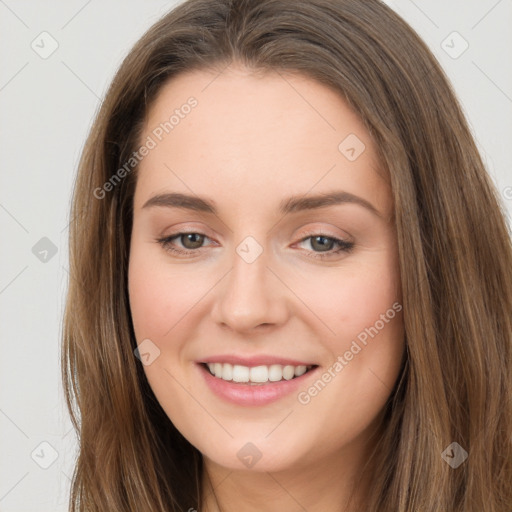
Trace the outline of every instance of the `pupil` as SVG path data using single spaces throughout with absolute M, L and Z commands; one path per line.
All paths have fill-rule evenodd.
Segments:
M 190 248 L 196 248 L 201 246 L 202 242 L 202 235 L 200 235 L 196 233 L 191 233 L 186 235 L 185 234 L 185 239 L 187 242 L 191 242 L 192 246 L 194 246 Z
M 316 236 L 318 237 L 314 237 L 313 240 L 315 243 L 319 240 L 327 241 L 325 242 L 328 244 L 323 243 L 325 244 L 320 244 L 320 249 L 325 249 L 326 247 L 326 245 L 329 246 L 328 245 L 333 242 L 331 241 L 326 237 L 320 236 Z M 328 251 L 329 247 L 327 247 L 327 249 Z

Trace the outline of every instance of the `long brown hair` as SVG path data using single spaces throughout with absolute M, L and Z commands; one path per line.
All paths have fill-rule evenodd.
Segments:
M 196 69 L 223 69 L 233 61 L 255 70 L 281 70 L 301 73 L 335 89 L 357 112 L 369 130 L 391 181 L 398 241 L 406 339 L 406 360 L 399 382 L 388 403 L 383 435 L 369 466 L 374 477 L 366 508 L 367 512 L 510 512 L 512 508 L 512 326 L 512 244 L 498 196 L 486 171 L 456 97 L 438 62 L 413 30 L 386 5 L 377 0 L 187 0 L 155 23 L 131 50 L 113 80 L 83 150 L 74 190 L 70 228 L 70 277 L 63 331 L 62 372 L 68 406 L 78 435 L 79 451 L 71 490 L 70 511 L 184 511 L 201 508 L 202 456 L 175 428 L 158 403 L 133 352 L 136 346 L 127 293 L 127 272 L 136 171 L 129 173 L 106 193 L 98 194 L 136 150 L 147 110 L 163 84 L 181 72 Z M 454 441 L 468 453 L 468 458 L 455 470 L 440 455 Z

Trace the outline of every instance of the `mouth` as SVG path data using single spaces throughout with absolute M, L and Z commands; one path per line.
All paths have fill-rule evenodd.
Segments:
M 251 367 L 237 364 L 217 362 L 213 363 L 200 363 L 203 368 L 216 378 L 231 383 L 258 386 L 285 381 L 290 381 L 296 379 L 317 368 L 317 365 L 286 365 L 276 364 L 252 366 Z

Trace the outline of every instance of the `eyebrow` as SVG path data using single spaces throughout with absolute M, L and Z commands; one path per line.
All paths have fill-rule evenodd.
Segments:
M 300 211 L 318 209 L 330 206 L 344 204 L 355 204 L 363 207 L 378 217 L 382 217 L 381 213 L 368 201 L 356 195 L 343 191 L 337 191 L 329 193 L 321 194 L 311 196 L 292 196 L 281 201 L 279 208 L 279 212 L 283 215 Z M 184 209 L 219 215 L 217 209 L 213 202 L 205 198 L 179 193 L 166 193 L 153 196 L 145 202 L 142 208 L 161 207 Z

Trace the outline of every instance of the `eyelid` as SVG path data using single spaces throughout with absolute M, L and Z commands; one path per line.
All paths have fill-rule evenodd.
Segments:
M 305 229 L 303 235 L 302 233 L 300 242 L 307 238 L 313 236 L 323 236 L 340 240 L 349 243 L 355 242 L 354 238 L 351 235 L 344 231 L 344 234 L 339 234 L 333 233 L 330 229 L 319 227 L 309 228 Z
M 161 233 L 157 238 L 167 238 L 174 237 L 181 234 L 186 234 L 193 233 L 203 235 L 211 240 L 215 239 L 215 236 L 211 236 L 212 230 L 205 226 L 203 224 L 199 226 L 189 223 L 179 223 L 167 227 L 161 231 Z

